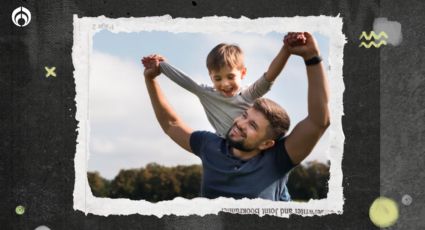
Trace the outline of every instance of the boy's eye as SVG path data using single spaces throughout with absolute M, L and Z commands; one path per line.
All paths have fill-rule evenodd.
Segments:
M 213 80 L 217 81 L 221 81 L 221 78 L 216 78 Z

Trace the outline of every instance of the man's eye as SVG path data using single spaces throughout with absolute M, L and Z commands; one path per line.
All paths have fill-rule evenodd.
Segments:
M 250 123 L 250 125 L 252 128 L 256 130 L 257 127 L 256 126 L 254 123 Z

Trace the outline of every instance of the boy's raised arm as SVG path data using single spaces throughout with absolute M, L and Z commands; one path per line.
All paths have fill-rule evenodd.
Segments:
M 293 54 L 301 56 L 305 61 L 309 60 L 313 62 L 306 66 L 308 81 L 308 113 L 307 117 L 296 125 L 293 130 L 288 136 L 285 142 L 285 147 L 294 165 L 299 163 L 308 156 L 320 138 L 330 124 L 330 114 L 328 106 L 329 91 L 327 78 L 322 64 L 317 58 L 319 55 L 319 49 L 312 35 L 306 32 L 305 31 L 306 41 L 305 45 L 289 47 L 289 51 Z
M 193 80 L 186 74 L 180 70 L 171 65 L 166 62 L 161 62 L 160 65 L 160 71 L 165 75 L 171 80 L 183 88 L 197 95 L 201 92 L 203 91 L 201 86 Z
M 296 45 L 300 45 L 304 44 L 306 39 L 303 35 L 302 33 L 292 33 L 285 36 L 284 40 L 284 44 L 278 54 L 273 60 L 270 65 L 266 73 L 266 78 L 269 82 L 273 82 L 281 72 L 286 64 L 288 60 L 290 55 L 291 55 L 288 49 L 288 44 L 296 46 Z
M 201 86 L 196 82 L 190 78 L 187 74 L 166 62 L 166 58 L 161 55 L 157 54 L 152 54 L 142 59 L 142 62 L 145 67 L 149 65 L 151 65 L 151 63 L 159 63 L 159 67 L 158 71 L 166 76 L 171 80 L 183 88 L 197 95 L 201 92 L 203 91 L 202 86 Z
M 286 65 L 287 61 L 289 58 L 290 54 L 288 51 L 286 46 L 284 44 L 280 50 L 276 57 L 274 58 L 269 67 L 265 75 L 266 80 L 270 82 L 273 82 L 281 72 L 285 65 Z
M 289 35 L 285 36 L 284 44 L 277 55 L 272 61 L 266 73 L 250 86 L 243 94 L 248 100 L 252 101 L 263 96 L 270 90 L 271 85 L 281 72 L 285 66 L 291 54 L 288 49 L 289 44 L 296 45 L 300 45 L 305 43 L 305 37 L 300 33 L 294 33 Z
M 144 72 L 146 85 L 155 114 L 158 121 L 161 127 L 166 134 L 176 143 L 187 151 L 192 152 L 190 145 L 190 137 L 193 131 L 190 127 L 187 126 L 175 112 L 169 104 L 158 83 L 156 82 L 155 77 L 160 74 L 159 69 L 159 64 L 157 61 L 156 65 L 151 65 L 146 68 Z

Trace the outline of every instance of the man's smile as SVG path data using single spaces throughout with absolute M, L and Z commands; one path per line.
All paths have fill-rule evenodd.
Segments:
M 246 136 L 246 135 L 236 124 L 232 127 L 231 131 L 231 135 L 234 136 L 239 136 L 245 138 Z

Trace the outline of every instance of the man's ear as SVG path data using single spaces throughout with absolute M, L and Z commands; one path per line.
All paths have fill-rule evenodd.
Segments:
M 265 150 L 274 146 L 275 142 L 275 141 L 271 139 L 268 139 L 264 141 L 259 145 L 258 149 L 259 148 L 261 150 Z

